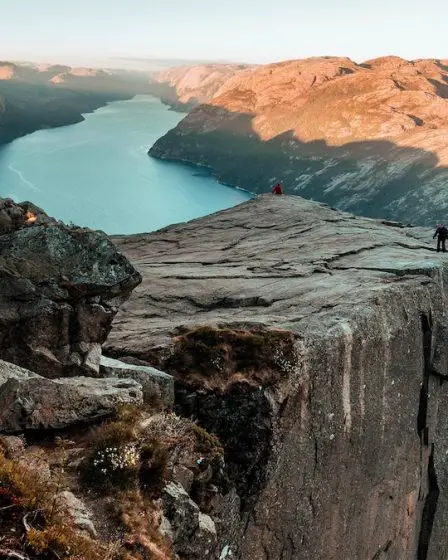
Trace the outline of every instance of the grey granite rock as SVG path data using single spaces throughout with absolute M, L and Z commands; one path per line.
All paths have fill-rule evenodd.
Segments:
M 115 377 L 123 379 L 133 379 L 142 386 L 144 400 L 149 403 L 160 402 L 162 408 L 167 409 L 171 409 L 174 404 L 174 380 L 172 376 L 165 373 L 152 367 L 131 364 L 103 356 L 102 355 L 100 363 L 100 370 L 102 375 L 109 377 Z
M 92 520 L 92 515 L 87 508 L 85 504 L 70 491 L 61 491 L 55 497 L 55 504 L 56 510 L 63 519 L 67 515 L 71 518 L 78 532 L 82 535 L 84 535 L 94 539 L 97 538 L 97 532 Z
M 212 558 L 216 545 L 217 536 L 214 521 L 208 516 L 199 511 L 198 507 L 191 499 L 182 486 L 171 482 L 164 490 L 162 497 L 164 512 L 164 518 L 162 522 L 162 532 L 172 540 L 174 551 L 187 560 L 202 560 L 208 558 Z
M 90 375 L 98 372 L 102 344 L 107 336 L 112 320 L 121 302 L 125 300 L 140 280 L 140 276 L 123 255 L 118 252 L 104 233 L 76 227 L 68 227 L 49 218 L 30 203 L 19 205 L 7 201 L 9 214 L 14 210 L 24 213 L 26 209 L 36 212 L 37 220 L 30 225 L 11 223 L 0 228 L 0 356 L 8 361 L 27 368 L 48 378 L 70 375 Z
M 117 315 L 105 347 L 110 356 L 137 358 L 165 370 L 175 345 L 173 337 L 201 325 L 216 325 L 230 329 L 285 329 L 294 334 L 295 360 L 285 376 L 269 387 L 234 386 L 230 392 L 210 388 L 204 376 L 202 389 L 185 385 L 181 375 L 171 370 L 178 385 L 179 405 L 226 446 L 226 461 L 241 502 L 238 522 L 229 518 L 221 507 L 218 529 L 218 550 L 230 549 L 235 558 L 247 560 L 313 559 L 436 558 L 448 545 L 445 527 L 448 495 L 444 454 L 448 447 L 444 381 L 448 376 L 448 259 L 434 251 L 431 231 L 357 217 L 295 197 L 274 197 L 268 195 L 215 215 L 164 229 L 151 235 L 122 236 L 113 240 L 142 274 L 143 281 Z
M 141 386 L 133 380 L 126 380 L 114 378 L 95 379 L 86 377 L 56 379 L 52 380 L 31 374 L 28 378 L 18 378 L 13 375 L 0 385 L 0 433 L 16 433 L 24 430 L 47 429 L 61 429 L 76 424 L 97 420 L 112 414 L 120 404 L 141 404 L 143 399 Z

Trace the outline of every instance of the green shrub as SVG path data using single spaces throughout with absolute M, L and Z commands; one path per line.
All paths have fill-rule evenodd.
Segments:
M 218 454 L 223 455 L 224 453 L 223 447 L 219 440 L 215 435 L 211 434 L 199 425 L 192 423 L 191 428 L 196 438 L 196 446 L 198 451 L 204 453 Z
M 143 445 L 141 451 L 140 486 L 145 492 L 152 496 L 159 497 L 164 485 L 167 474 L 169 455 L 168 448 L 162 444 L 159 440 L 155 439 Z
M 82 481 L 87 485 L 105 490 L 120 489 L 128 489 L 136 486 L 138 482 L 139 462 L 139 444 L 134 424 L 127 424 L 123 420 L 106 422 L 93 433 L 90 444 L 91 449 L 89 454 L 80 466 L 80 473 Z

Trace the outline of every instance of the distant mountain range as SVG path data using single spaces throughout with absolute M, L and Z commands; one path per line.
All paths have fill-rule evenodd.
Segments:
M 231 64 L 210 63 L 204 64 L 181 66 L 170 68 L 152 75 L 151 91 L 166 103 L 179 110 L 188 112 L 195 107 L 210 100 L 229 79 L 253 67 L 245 64 Z
M 0 63 L 0 145 L 39 129 L 73 124 L 84 119 L 82 114 L 92 111 L 110 101 L 129 98 L 139 93 L 149 93 L 149 79 L 147 75 L 125 71 L 114 71 L 59 65 L 26 63 L 20 64 L 5 61 Z
M 173 70 L 159 74 L 158 80 L 176 94 L 177 102 L 193 100 L 198 106 L 152 147 L 150 154 L 157 158 L 186 162 L 208 167 L 222 182 L 246 188 L 255 192 L 267 192 L 275 181 L 282 181 L 287 192 L 297 194 L 366 216 L 390 218 L 420 224 L 433 224 L 448 217 L 448 60 L 423 60 L 407 61 L 393 55 L 358 64 L 347 58 L 328 57 L 299 60 L 246 68 L 224 66 L 216 87 L 210 87 L 209 78 L 220 72 L 212 66 L 206 73 L 204 67 Z M 198 78 L 191 87 L 190 76 Z
M 168 69 L 178 67 L 190 67 L 198 65 L 223 64 L 229 64 L 224 61 L 197 60 L 161 58 L 141 57 L 115 57 L 103 61 L 101 65 L 103 67 L 121 68 L 147 72 L 159 72 Z
M 259 193 L 269 191 L 273 182 L 282 181 L 286 191 L 358 214 L 426 225 L 448 219 L 448 60 L 423 59 L 411 61 L 391 56 L 358 63 L 347 58 L 325 57 L 288 61 L 267 65 L 223 64 L 213 63 L 179 66 L 166 69 L 163 65 L 168 61 L 135 59 L 164 67 L 162 71 L 109 70 L 46 64 L 0 62 L 0 144 L 41 128 L 65 125 L 83 120 L 82 115 L 112 100 L 128 98 L 138 93 L 152 93 L 177 110 L 189 112 L 179 125 L 157 141 L 150 151 L 153 157 L 205 166 L 221 181 Z

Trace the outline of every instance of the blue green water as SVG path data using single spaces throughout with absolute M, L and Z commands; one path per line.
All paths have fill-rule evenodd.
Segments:
M 0 150 L 0 197 L 12 197 L 16 201 L 29 200 L 42 207 L 48 214 L 65 221 L 102 230 L 108 233 L 133 233 L 153 231 L 169 224 L 181 222 L 233 206 L 248 199 L 249 193 L 221 185 L 205 173 L 192 167 L 155 160 L 147 155 L 148 149 L 156 140 L 179 122 L 183 115 L 169 110 L 158 100 L 149 96 L 139 96 L 131 100 L 114 102 L 86 116 L 85 121 L 75 125 L 36 132 L 15 141 Z

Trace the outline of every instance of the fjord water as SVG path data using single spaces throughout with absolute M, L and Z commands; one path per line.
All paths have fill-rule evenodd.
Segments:
M 39 131 L 19 139 L 0 149 L 0 197 L 12 197 L 16 201 L 29 200 L 41 207 L 50 215 L 67 222 L 102 230 L 109 234 L 149 232 L 173 223 L 182 222 L 233 206 L 248 199 L 250 195 L 246 192 L 221 185 L 209 175 L 193 167 L 155 160 L 147 155 L 148 148 L 161 136 L 176 125 L 184 115 L 171 111 L 157 99 L 149 96 L 138 96 L 131 100 L 114 102 L 85 116 L 86 121 L 70 126 Z

